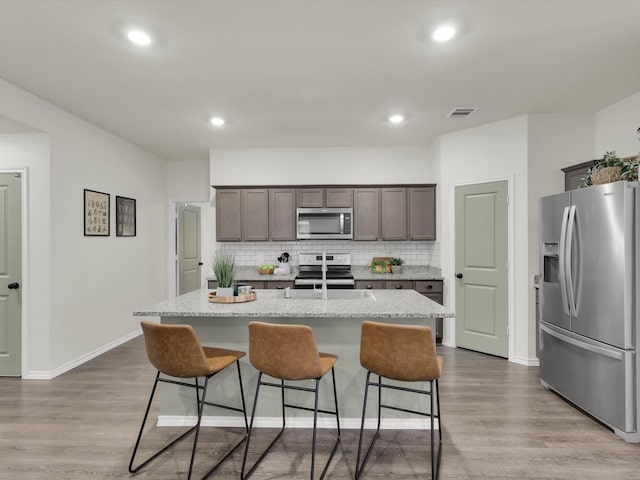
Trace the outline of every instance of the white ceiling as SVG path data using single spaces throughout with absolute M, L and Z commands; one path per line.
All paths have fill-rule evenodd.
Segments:
M 209 148 L 429 145 L 442 133 L 528 113 L 590 113 L 640 91 L 640 0 L 587 0 L 417 1 L 405 0 L 217 0 L 111 1 L 103 0 L 0 0 L 0 77 L 169 160 L 207 160 Z M 457 23 L 460 35 L 449 44 L 435 44 L 427 38 L 431 27 L 445 19 Z M 149 29 L 157 39 L 151 48 L 142 49 L 127 42 L 124 33 L 130 25 Z M 454 107 L 478 107 L 478 111 L 467 119 L 445 119 Z M 384 123 L 386 114 L 403 111 L 409 119 L 402 127 Z M 228 117 L 231 123 L 219 130 L 206 121 L 215 113 Z

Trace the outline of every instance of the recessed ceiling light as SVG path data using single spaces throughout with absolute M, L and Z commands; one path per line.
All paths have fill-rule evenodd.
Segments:
M 223 126 L 226 122 L 224 118 L 220 117 L 212 117 L 210 120 L 211 124 L 212 124 L 215 126 L 219 127 Z
M 405 119 L 403 115 L 398 114 L 394 114 L 388 117 L 388 121 L 393 124 L 399 124 L 403 122 L 404 120 Z
M 444 42 L 450 40 L 454 36 L 456 32 L 455 28 L 449 25 L 444 25 L 439 27 L 433 32 L 432 37 L 435 40 L 439 42 Z
M 142 46 L 148 46 L 152 41 L 150 35 L 140 30 L 132 30 L 128 32 L 127 36 L 129 40 L 137 45 Z

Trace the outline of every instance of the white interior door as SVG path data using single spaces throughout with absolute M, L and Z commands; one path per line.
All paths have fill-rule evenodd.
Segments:
M 178 230 L 177 234 L 178 244 L 178 281 L 177 289 L 179 295 L 201 288 L 200 284 L 201 280 L 201 221 L 200 217 L 201 213 L 200 207 L 191 205 L 180 204 L 178 207 Z
M 21 201 L 21 175 L 17 173 L 0 173 L 0 376 L 21 376 L 21 342 L 22 336 L 21 305 L 21 218 L 22 214 Z

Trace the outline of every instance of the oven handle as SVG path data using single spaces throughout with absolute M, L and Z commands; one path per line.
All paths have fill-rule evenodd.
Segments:
M 327 286 L 334 285 L 354 285 L 355 281 L 352 279 L 332 279 L 327 281 Z M 295 285 L 313 285 L 322 283 L 322 279 L 295 279 L 294 282 Z

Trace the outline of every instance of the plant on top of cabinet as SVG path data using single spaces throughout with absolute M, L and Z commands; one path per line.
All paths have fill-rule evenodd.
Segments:
M 231 254 L 218 250 L 211 256 L 212 269 L 216 277 L 218 283 L 217 296 L 223 297 L 233 296 L 234 292 L 235 272 L 235 257 Z
M 619 181 L 619 180 L 634 181 L 638 181 L 638 157 L 631 157 L 621 158 L 617 156 L 615 150 L 605 152 L 602 159 L 597 160 L 594 166 L 586 171 L 585 177 L 583 177 L 581 187 L 585 187 L 589 186 Z

